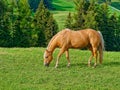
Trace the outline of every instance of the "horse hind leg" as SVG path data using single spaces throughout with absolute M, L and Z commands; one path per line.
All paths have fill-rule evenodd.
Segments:
M 97 63 L 97 59 L 98 55 L 97 48 L 93 48 L 93 54 L 95 59 L 94 68 L 96 67 Z
M 69 52 L 70 51 L 66 50 L 66 57 L 68 61 L 67 67 L 70 67 L 70 63 Z

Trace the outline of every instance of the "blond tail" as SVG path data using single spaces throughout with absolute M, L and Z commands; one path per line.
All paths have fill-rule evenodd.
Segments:
M 105 49 L 104 45 L 104 41 L 102 33 L 99 31 L 97 32 L 99 33 L 101 38 L 101 42 L 99 48 L 99 61 L 102 65 L 103 57 L 103 52 Z

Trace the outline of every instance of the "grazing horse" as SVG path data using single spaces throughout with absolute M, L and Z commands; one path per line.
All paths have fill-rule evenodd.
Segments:
M 50 41 L 44 54 L 44 64 L 45 66 L 49 66 L 50 62 L 52 61 L 53 57 L 52 55 L 54 50 L 55 50 L 55 48 L 59 47 L 60 49 L 60 51 L 57 57 L 57 59 L 55 67 L 56 68 L 58 67 L 58 63 L 61 56 L 64 52 L 66 53 L 66 57 L 68 61 L 68 65 L 66 66 L 70 66 L 69 52 L 69 48 L 80 49 L 86 47 L 92 52 L 92 54 L 89 59 L 88 62 L 88 66 L 90 66 L 91 61 L 94 56 L 95 60 L 94 67 L 96 67 L 97 63 L 98 52 L 96 51 L 99 51 L 99 61 L 102 65 L 103 56 L 104 42 L 103 37 L 100 31 L 96 31 L 92 29 L 87 29 L 75 31 L 73 31 L 69 29 L 65 29 L 59 32 L 55 35 L 53 37 Z

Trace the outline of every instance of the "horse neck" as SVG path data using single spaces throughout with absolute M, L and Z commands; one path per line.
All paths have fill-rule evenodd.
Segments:
M 56 45 L 56 41 L 53 39 L 56 37 L 52 38 L 48 45 L 47 50 L 53 53 L 54 49 L 55 51 Z

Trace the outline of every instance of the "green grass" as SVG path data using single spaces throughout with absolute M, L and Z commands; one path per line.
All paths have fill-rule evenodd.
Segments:
M 53 0 L 53 4 L 52 2 L 54 9 L 55 7 L 55 11 L 74 11 L 74 4 L 73 0 Z
M 55 13 L 54 11 L 54 15 L 53 13 L 54 18 L 57 22 L 59 27 L 59 31 L 65 28 L 65 24 L 66 18 L 69 12 L 70 11 L 56 11 Z
M 59 30 L 61 30 L 65 28 L 64 26 L 66 18 L 69 12 L 74 12 L 75 11 L 74 7 L 75 7 L 73 0 L 53 0 L 53 4 L 52 2 L 54 8 L 56 9 L 53 11 L 52 12 L 54 16 L 54 17 L 57 22 L 59 26 Z
M 67 63 L 67 61 L 64 54 L 60 60 L 59 67 L 56 69 L 54 68 L 55 64 L 55 60 L 58 53 L 58 49 L 56 50 L 55 51 L 54 56 L 54 60 L 53 60 L 48 68 L 43 65 L 43 55 L 45 48 L 0 48 L 0 90 L 119 90 L 120 88 L 120 52 L 105 52 L 104 55 L 104 60 L 102 65 L 98 65 L 96 68 L 88 67 L 87 66 L 87 62 L 89 55 L 90 57 L 90 53 L 89 51 L 75 50 L 70 50 L 71 67 L 69 68 L 66 67 Z M 93 64 L 94 63 L 94 59 L 92 63 Z

